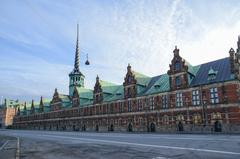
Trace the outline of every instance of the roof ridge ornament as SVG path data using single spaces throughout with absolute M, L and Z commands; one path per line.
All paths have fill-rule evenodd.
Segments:
M 128 63 L 127 70 L 129 73 L 131 71 L 131 67 L 130 63 Z
M 179 48 L 178 50 L 177 45 L 175 45 L 175 49 L 173 51 L 174 55 L 179 55 Z
M 240 54 L 240 35 L 238 36 L 237 47 L 237 51 L 236 52 Z

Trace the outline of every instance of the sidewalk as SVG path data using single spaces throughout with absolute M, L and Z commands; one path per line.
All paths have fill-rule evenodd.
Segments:
M 16 159 L 17 147 L 17 138 L 13 137 L 4 136 L 0 135 L 0 159 Z

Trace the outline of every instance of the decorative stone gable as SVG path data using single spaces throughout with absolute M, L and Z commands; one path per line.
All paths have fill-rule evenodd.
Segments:
M 174 90 L 186 88 L 188 85 L 188 78 L 187 74 L 188 70 L 188 67 L 185 61 L 179 54 L 179 50 L 176 45 L 175 48 L 173 52 L 174 54 L 174 56 L 172 60 L 170 66 L 169 64 L 170 69 L 168 70 L 169 80 L 171 90 Z
M 72 107 L 78 107 L 80 103 L 79 96 L 79 94 L 76 86 L 75 85 L 74 90 L 72 98 Z
M 231 71 L 235 76 L 236 79 L 240 79 L 240 35 L 238 38 L 236 53 L 235 51 L 232 47 L 229 51 L 229 56 Z
M 27 112 L 26 103 L 25 101 L 24 106 L 23 115 L 27 115 Z
M 40 113 L 44 112 L 44 108 L 43 97 L 41 96 L 39 107 L 39 111 Z
M 136 80 L 134 75 L 131 69 L 130 63 L 129 65 L 128 63 L 127 72 L 127 73 L 124 79 L 124 84 L 123 82 L 124 90 L 124 94 L 125 98 L 132 98 L 136 97 L 137 92 L 136 83 L 137 85 L 137 80 Z
M 103 99 L 103 93 L 101 85 L 99 79 L 98 75 L 96 78 L 96 82 L 94 87 L 93 96 L 94 104 L 101 103 L 102 103 Z
M 20 106 L 18 106 L 17 109 L 17 116 L 18 116 L 22 115 L 20 113 Z
M 59 94 L 56 88 L 52 99 L 52 100 L 50 104 L 50 107 L 51 111 L 60 110 L 61 108 L 61 99 L 59 98 Z
M 33 114 L 35 113 L 34 100 L 32 100 L 31 109 L 30 113 Z

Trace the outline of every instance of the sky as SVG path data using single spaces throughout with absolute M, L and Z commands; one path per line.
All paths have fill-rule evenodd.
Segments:
M 85 87 L 93 89 L 95 82 L 96 76 L 99 75 L 100 79 L 118 84 L 122 84 L 125 76 L 128 63 L 130 63 L 133 70 L 140 72 L 148 76 L 154 76 L 166 73 L 173 55 L 172 52 L 176 44 L 180 51 L 180 55 L 190 63 L 196 65 L 226 57 L 230 48 L 236 49 L 237 38 L 240 33 L 240 0 L 234 0 L 143 0 L 33 0 L 0 0 L 0 97 L 5 98 L 17 99 L 30 101 L 32 99 L 39 102 L 40 96 L 51 98 L 56 87 L 60 93 L 68 94 L 68 74 L 72 71 L 74 64 L 74 58 L 76 42 L 76 27 L 79 22 L 79 42 L 81 55 L 80 62 L 80 70 L 85 76 Z M 89 57 L 90 64 L 89 66 L 84 65 L 87 53 Z

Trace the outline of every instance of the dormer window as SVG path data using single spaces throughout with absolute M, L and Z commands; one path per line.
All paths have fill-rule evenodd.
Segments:
M 174 69 L 175 71 L 179 71 L 181 66 L 179 61 L 177 61 L 176 63 L 175 61 Z
M 160 85 L 158 84 L 153 86 L 157 89 L 160 88 Z
M 208 80 L 214 80 L 215 79 L 218 72 L 218 71 L 213 70 L 213 68 L 211 67 L 208 72 Z

